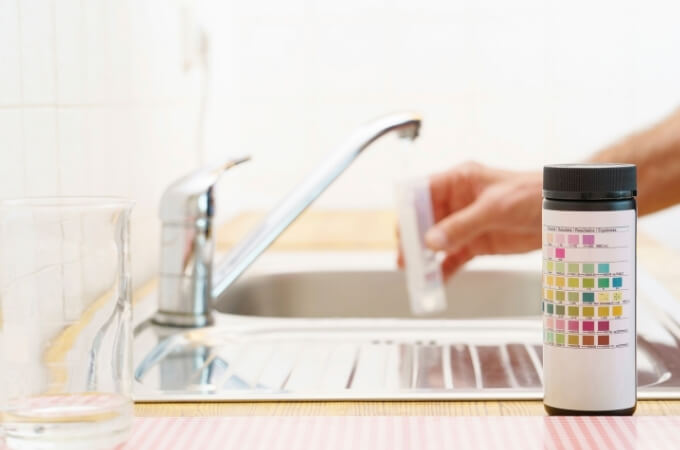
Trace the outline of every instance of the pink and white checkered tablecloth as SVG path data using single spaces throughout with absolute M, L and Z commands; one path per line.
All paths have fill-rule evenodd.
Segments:
M 424 416 L 414 417 L 392 416 L 388 417 L 320 416 L 309 417 L 137 418 L 132 436 L 124 449 L 240 449 L 292 450 L 297 449 L 420 449 L 424 450 L 497 448 L 502 449 L 601 449 L 680 449 L 680 417 L 440 417 Z
M 393 416 L 359 417 L 354 416 L 280 417 L 261 416 L 257 417 L 193 417 L 136 418 L 132 436 L 121 450 L 173 450 L 196 449 L 204 450 L 229 449 L 247 450 L 348 449 L 390 450 L 411 449 L 425 450 L 444 449 L 478 449 L 495 448 L 507 450 L 555 449 L 638 449 L 651 450 L 680 448 L 680 417 L 477 417 Z M 0 441 L 0 450 L 5 448 Z

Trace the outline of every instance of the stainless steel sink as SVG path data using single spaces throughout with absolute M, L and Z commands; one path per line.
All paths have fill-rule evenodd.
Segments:
M 417 319 L 410 310 L 403 273 L 393 270 L 352 271 L 348 270 L 332 271 L 313 271 L 298 273 L 272 273 L 253 276 L 236 285 L 217 301 L 216 308 L 219 312 L 249 316 L 289 318 L 384 318 Z M 446 285 L 448 304 L 447 310 L 430 317 L 441 319 L 524 318 L 537 316 L 541 310 L 540 287 L 541 279 L 538 271 L 520 270 L 515 271 L 487 270 L 463 271 Z
M 190 330 L 153 326 L 148 320 L 140 323 L 136 331 L 136 398 L 147 401 L 333 399 L 536 399 L 542 396 L 541 366 L 540 275 L 534 263 L 539 259 L 532 255 L 481 259 L 446 284 L 448 309 L 437 316 L 424 318 L 411 315 L 402 274 L 392 269 L 394 255 L 371 253 L 347 253 L 339 254 L 272 254 L 264 258 L 218 301 L 215 326 Z M 638 377 L 640 398 L 680 398 L 680 335 L 678 303 L 641 269 L 638 314 Z

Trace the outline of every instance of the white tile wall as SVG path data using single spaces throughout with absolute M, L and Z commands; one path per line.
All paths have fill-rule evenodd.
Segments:
M 254 160 L 241 182 L 242 193 L 255 205 L 266 206 L 276 202 L 276 193 L 291 185 L 356 124 L 380 113 L 398 109 L 420 109 L 425 119 L 416 165 L 428 170 L 472 158 L 491 164 L 520 168 L 535 167 L 546 161 L 576 161 L 629 132 L 661 118 L 680 103 L 680 59 L 668 56 L 680 51 L 680 29 L 670 22 L 680 14 L 679 3 L 663 0 L 642 3 L 631 0 L 598 2 L 547 0 L 462 0 L 409 2 L 393 0 L 335 2 L 326 0 L 294 1 L 289 9 L 207 0 L 198 6 L 212 34 L 213 82 L 207 133 L 208 157 L 214 160 L 227 151 L 253 153 Z M 391 190 L 383 187 L 393 175 L 385 169 L 392 154 L 387 150 L 365 162 L 366 170 L 351 170 L 319 203 L 324 206 L 384 206 L 390 203 Z M 263 187 L 258 173 L 270 179 Z
M 54 18 L 56 37 L 55 41 L 56 57 L 57 102 L 61 104 L 75 104 L 82 105 L 85 101 L 85 92 L 83 88 L 86 78 L 86 48 L 88 41 L 88 37 L 85 32 L 85 17 L 82 0 L 57 0 L 55 4 L 55 13 Z
M 21 100 L 21 91 L 20 52 L 19 24 L 18 17 L 18 5 L 16 0 L 0 0 L 0 44 L 0 60 L 3 66 L 0 72 L 0 105 L 18 105 Z
M 377 115 L 400 109 L 418 109 L 425 119 L 421 138 L 408 154 L 393 138 L 368 151 L 317 203 L 326 207 L 383 207 L 391 205 L 392 183 L 405 168 L 428 173 L 471 158 L 495 165 L 519 168 L 538 167 L 544 162 L 575 161 L 630 131 L 653 122 L 680 104 L 680 40 L 680 28 L 676 26 L 680 3 L 664 0 L 647 1 L 473 0 L 382 0 L 360 1 L 302 0 L 257 2 L 168 0 L 0 0 L 0 197 L 41 194 L 103 194 L 131 196 L 138 203 L 133 217 L 133 257 L 137 281 L 154 273 L 158 249 L 157 203 L 166 184 L 204 161 L 251 153 L 254 161 L 227 174 L 220 185 L 218 211 L 222 215 L 244 208 L 270 207 L 357 125 Z M 184 68 L 182 8 L 193 8 L 210 37 L 210 82 L 204 153 L 198 150 L 198 102 L 202 73 Z
M 227 197 L 217 206 L 228 209 L 233 203 L 269 208 L 357 124 L 383 113 L 400 109 L 417 109 L 424 115 L 424 129 L 408 165 L 428 173 L 468 159 L 513 168 L 539 168 L 543 163 L 577 161 L 635 129 L 649 125 L 680 105 L 680 57 L 680 29 L 673 22 L 680 14 L 680 3 L 669 0 L 638 2 L 632 0 L 578 1 L 544 0 L 382 0 L 360 1 L 300 0 L 273 5 L 267 3 L 206 0 L 199 4 L 199 14 L 212 33 L 212 71 L 211 102 L 207 125 L 207 159 L 217 159 L 225 154 L 251 153 L 254 161 L 225 177 L 220 195 Z M 395 162 L 394 141 L 389 141 L 366 153 L 317 203 L 325 207 L 383 207 L 391 205 L 391 180 L 398 176 L 400 164 Z
M 41 105 L 54 104 L 56 99 L 55 52 L 55 45 L 56 41 L 54 17 L 54 0 L 23 0 L 18 2 L 19 16 L 21 68 L 22 78 L 22 103 L 28 105 Z
M 91 192 L 90 167 L 91 148 L 87 145 L 84 136 L 88 129 L 86 119 L 88 113 L 81 108 L 64 108 L 57 111 L 57 145 L 59 149 L 59 159 L 58 163 L 60 179 L 60 194 L 77 196 L 87 192 Z
M 26 177 L 25 192 L 26 196 L 54 196 L 60 193 L 59 185 L 60 173 L 58 163 L 58 155 L 56 121 L 56 111 L 54 107 L 38 107 L 34 108 L 27 108 L 22 111 L 22 128 L 25 164 L 25 173 Z
M 0 157 L 3 159 L 0 162 L 0 191 L 4 197 L 14 197 L 23 196 L 25 192 L 25 178 L 24 174 L 25 168 L 23 139 L 22 134 L 22 111 L 15 109 L 4 109 L 0 108 Z
M 132 218 L 133 275 L 137 284 L 155 273 L 158 257 L 159 224 L 156 215 L 162 189 L 174 179 L 198 165 L 196 130 L 198 88 L 196 70 L 185 71 L 181 64 L 180 1 L 137 0 L 0 0 L 0 194 L 0 198 L 43 195 L 116 195 L 130 197 L 137 203 Z

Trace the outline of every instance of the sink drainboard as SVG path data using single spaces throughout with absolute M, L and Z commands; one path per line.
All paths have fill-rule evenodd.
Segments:
M 160 339 L 148 356 L 136 365 L 136 399 L 140 401 L 204 401 L 255 400 L 438 399 L 538 399 L 542 397 L 542 352 L 540 323 L 534 319 L 412 322 L 384 320 L 369 323 L 360 320 L 318 321 L 312 326 L 301 324 L 243 326 L 226 332 L 224 326 L 190 331 Z M 669 397 L 665 386 L 670 380 L 670 373 L 643 342 L 638 351 L 638 376 L 641 398 Z M 154 334 L 150 327 L 142 333 Z

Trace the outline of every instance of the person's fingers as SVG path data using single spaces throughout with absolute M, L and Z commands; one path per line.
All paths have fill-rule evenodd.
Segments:
M 463 265 L 475 257 L 480 255 L 505 254 L 524 252 L 540 248 L 541 244 L 541 236 L 540 231 L 536 233 L 524 233 L 506 232 L 493 230 L 482 234 L 473 239 L 466 245 L 457 251 L 447 254 L 441 264 L 442 275 L 447 279 L 461 269 Z
M 426 245 L 431 249 L 437 251 L 444 250 L 452 253 L 463 247 L 474 238 L 489 228 L 495 219 L 494 214 L 494 203 L 490 201 L 482 196 L 476 201 L 459 211 L 453 213 L 443 219 L 426 232 L 425 239 Z
M 395 227 L 395 234 L 397 242 L 397 267 L 401 269 L 403 269 L 405 264 L 404 263 L 404 259 L 402 250 L 401 245 L 400 230 L 398 224 Z
M 479 190 L 480 180 L 483 178 L 482 173 L 487 170 L 484 166 L 473 162 L 469 162 L 457 166 L 444 172 L 436 173 L 430 176 L 430 193 L 434 219 L 436 223 L 453 212 L 458 210 L 470 204 L 475 198 Z
M 450 171 L 438 173 L 431 175 L 429 180 L 430 186 L 430 194 L 434 221 L 438 222 L 450 213 L 450 206 L 452 191 L 451 186 L 461 184 L 457 179 L 457 173 L 451 169 Z
M 447 279 L 457 272 L 463 265 L 473 258 L 474 255 L 466 248 L 464 248 L 459 251 L 455 253 L 447 255 L 441 264 L 441 269 L 443 277 Z
M 493 229 L 478 236 L 467 244 L 467 247 L 473 255 L 486 255 L 501 254 L 520 253 L 540 248 L 541 244 L 541 236 L 540 229 L 534 232 L 525 232 L 505 231 Z

